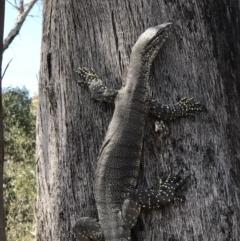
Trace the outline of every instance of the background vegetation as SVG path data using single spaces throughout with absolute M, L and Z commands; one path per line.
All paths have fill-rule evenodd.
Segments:
M 3 91 L 4 128 L 5 150 L 4 190 L 4 196 L 6 220 L 6 229 L 8 241 L 22 240 L 27 241 L 34 240 L 35 232 L 35 227 L 34 214 L 36 193 L 35 170 L 35 128 L 36 116 L 37 96 L 30 98 L 27 90 L 18 88 L 8 88 Z

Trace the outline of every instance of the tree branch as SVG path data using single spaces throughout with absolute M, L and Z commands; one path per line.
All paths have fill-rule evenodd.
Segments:
M 12 59 L 8 62 L 7 66 L 6 66 L 1 78 L 0 77 L 0 82 L 1 82 L 10 64 L 12 60 Z
M 19 7 L 15 6 L 14 7 L 18 9 L 19 13 L 18 18 L 16 24 L 5 39 L 3 45 L 3 52 L 7 49 L 15 37 L 16 37 L 20 30 L 28 14 L 34 5 L 37 1 L 38 0 L 32 0 L 27 6 L 25 10 L 24 7 L 24 1 L 22 0 L 20 0 Z
M 10 1 L 6 0 L 6 2 L 10 4 L 10 5 L 18 10 L 19 10 L 18 6 L 11 3 Z
M 24 0 L 20 0 L 19 5 L 19 12 L 22 13 L 24 12 Z

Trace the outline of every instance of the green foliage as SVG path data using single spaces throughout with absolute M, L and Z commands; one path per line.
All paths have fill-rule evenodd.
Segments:
M 31 112 L 31 107 L 32 99 L 30 98 L 26 89 L 12 88 L 8 88 L 4 90 L 3 97 L 4 124 L 5 150 L 5 159 L 10 160 L 17 162 L 32 158 L 34 154 L 35 149 L 35 116 Z
M 4 194 L 5 208 L 7 227 L 7 235 L 8 241 L 27 240 L 34 240 L 34 224 L 35 226 L 34 214 L 36 193 L 35 170 L 35 129 L 36 115 L 37 97 L 30 98 L 28 92 L 25 88 L 21 89 L 17 88 L 6 88 L 3 93 L 4 130 L 5 148 L 5 161 L 4 184 Z

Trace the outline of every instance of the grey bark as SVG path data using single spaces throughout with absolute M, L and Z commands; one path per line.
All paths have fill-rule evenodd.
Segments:
M 80 66 L 94 67 L 103 80 L 107 79 L 107 86 L 120 88 L 128 65 L 131 48 L 141 33 L 149 27 L 171 20 L 174 25 L 169 39 L 163 47 L 153 64 L 150 93 L 164 103 L 174 103 L 182 97 L 193 97 L 202 103 L 203 112 L 197 118 L 177 120 L 168 125 L 168 133 L 160 137 L 153 132 L 153 118 L 149 115 L 142 158 L 142 166 L 139 177 L 139 188 L 153 187 L 157 188 L 158 178 L 181 169 L 192 176 L 185 188 L 186 202 L 172 204 L 160 210 L 142 213 L 136 226 L 133 230 L 133 240 L 169 240 L 173 241 L 200 240 L 237 241 L 240 234 L 239 222 L 240 218 L 240 128 L 239 124 L 240 118 L 240 63 L 239 22 L 240 10 L 239 1 L 233 0 L 228 2 L 221 0 L 200 1 L 194 0 L 166 1 L 126 1 L 101 1 L 53 0 L 44 2 L 41 76 L 39 86 L 39 108 L 37 134 L 37 170 L 38 188 L 37 211 L 37 240 L 65 240 L 76 219 L 85 216 L 97 216 L 93 191 L 94 172 L 98 153 L 114 108 L 108 104 L 97 102 L 91 99 L 88 91 L 75 83 L 79 77 L 73 72 Z
M 6 240 L 5 225 L 4 205 L 3 196 L 3 178 L 4 158 L 4 145 L 3 126 L 3 118 L 2 99 L 2 65 L 3 45 L 3 40 L 4 24 L 5 6 L 5 2 L 4 0 L 0 0 L 0 240 L 4 241 Z

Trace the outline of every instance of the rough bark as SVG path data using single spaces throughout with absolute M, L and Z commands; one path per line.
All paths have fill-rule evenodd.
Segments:
M 0 240 L 4 241 L 6 240 L 5 227 L 5 219 L 4 210 L 3 191 L 3 177 L 4 157 L 4 147 L 3 128 L 3 119 L 2 100 L 2 64 L 3 44 L 3 40 L 4 22 L 5 4 L 5 0 L 0 0 Z
M 37 240 L 65 240 L 76 219 L 83 216 L 97 216 L 92 185 L 97 156 L 114 108 L 108 104 L 97 102 L 91 99 L 88 91 L 77 85 L 76 81 L 79 77 L 73 72 L 80 66 L 94 67 L 101 78 L 108 80 L 106 85 L 120 88 L 128 65 L 131 48 L 141 33 L 147 28 L 169 20 L 174 23 L 172 33 L 153 64 L 150 93 L 165 103 L 173 103 L 185 96 L 193 97 L 202 103 L 203 112 L 197 118 L 177 120 L 168 125 L 168 134 L 159 138 L 153 131 L 153 117 L 149 117 L 145 138 L 141 169 L 139 179 L 139 187 L 157 187 L 159 177 L 181 169 L 192 176 L 186 186 L 186 202 L 181 204 L 177 203 L 168 206 L 161 210 L 149 212 L 142 212 L 140 219 L 133 231 L 133 240 L 185 240 L 238 240 L 240 233 L 239 223 L 240 219 L 240 150 L 240 115 L 240 71 L 239 67 L 240 45 L 239 41 L 240 17 L 239 0 L 228 1 L 220 0 L 201 1 L 193 0 L 165 1 L 161 0 L 147 1 L 68 0 L 44 1 L 41 76 L 39 86 L 39 108 L 37 138 L 37 169 L 38 189 L 37 212 Z

